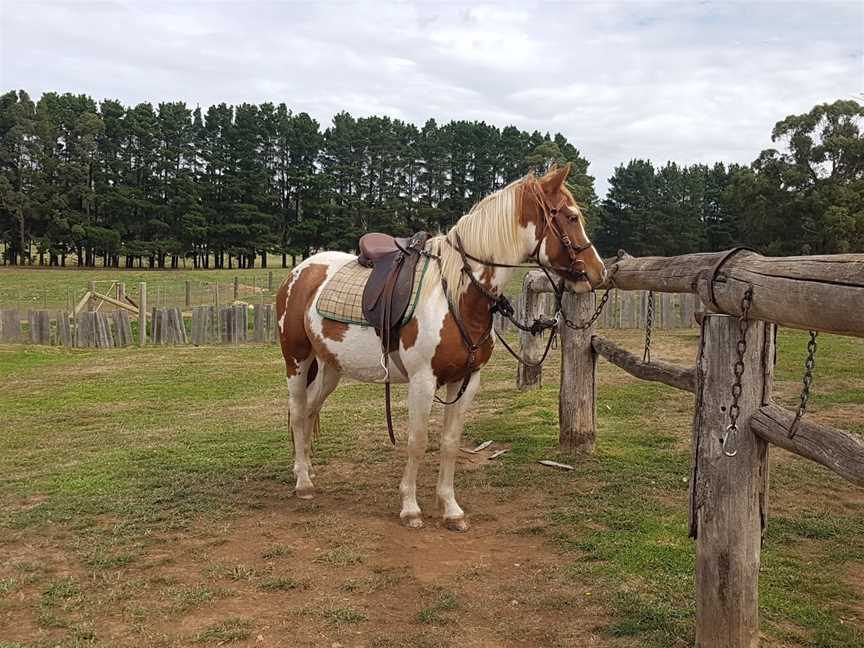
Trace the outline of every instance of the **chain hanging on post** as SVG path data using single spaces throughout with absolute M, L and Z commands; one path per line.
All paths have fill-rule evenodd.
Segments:
M 728 457 L 734 457 L 738 451 L 737 445 L 738 429 L 737 422 L 740 412 L 738 402 L 742 392 L 741 380 L 744 370 L 744 358 L 747 347 L 746 334 L 749 323 L 749 312 L 752 305 L 753 291 L 752 286 L 748 286 L 741 301 L 741 315 L 738 320 L 739 338 L 736 344 L 737 359 L 733 367 L 734 379 L 731 390 L 732 396 L 732 402 L 729 408 L 729 424 L 726 428 L 726 435 L 721 440 L 724 455 Z
M 563 310 L 561 313 L 562 318 L 565 325 L 574 330 L 584 330 L 592 326 L 602 313 L 611 295 L 611 291 L 614 287 L 614 277 L 618 270 L 617 262 L 613 267 L 607 279 L 608 286 L 594 312 L 586 323 L 578 324 L 563 316 Z
M 802 389 L 800 396 L 800 401 L 795 418 L 788 432 L 788 438 L 793 438 L 797 432 L 800 421 L 805 413 L 809 399 L 815 365 L 815 357 L 817 349 L 817 341 L 818 331 L 809 331 L 810 338 L 807 345 L 808 355 L 805 364 Z
M 642 362 L 649 364 L 651 363 L 651 339 L 653 322 L 655 310 L 655 295 L 653 291 L 649 291 L 648 295 L 645 332 L 645 342 Z

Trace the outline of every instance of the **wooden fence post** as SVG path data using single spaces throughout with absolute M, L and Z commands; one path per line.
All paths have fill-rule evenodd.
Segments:
M 761 544 L 767 517 L 768 445 L 749 430 L 748 420 L 770 396 L 773 371 L 773 326 L 760 321 L 751 321 L 746 328 L 747 347 L 744 356 L 737 438 L 726 440 L 728 452 L 738 448 L 734 457 L 725 456 L 722 440 L 726 439 L 735 363 L 738 359 L 736 348 L 739 335 L 738 317 L 707 313 L 702 324 L 697 372 L 697 394 L 693 428 L 693 463 L 690 481 L 690 535 L 696 538 L 696 645 L 702 648 L 752 648 L 759 644 L 758 584 Z
M 0 341 L 5 342 L 21 342 L 21 336 L 20 315 L 18 310 L 12 309 L 0 311 L 0 337 Z
M 43 310 L 37 311 L 30 310 L 28 314 L 29 335 L 31 344 L 46 345 L 51 345 L 50 316 L 48 312 Z
M 96 281 L 89 281 L 89 291 L 91 296 L 88 302 L 88 311 L 95 311 L 96 307 L 96 301 L 93 296 L 96 292 Z
M 191 281 L 187 280 L 185 283 L 185 307 L 187 308 L 191 307 L 192 295 L 191 285 Z
M 272 271 L 268 271 L 268 289 L 267 287 L 268 292 L 272 292 L 273 290 L 273 273 Z
M 72 347 L 73 341 L 69 317 L 67 313 L 59 310 L 56 314 L 57 330 L 57 343 L 66 347 Z
M 233 301 L 238 301 L 239 297 L 239 279 L 236 275 L 234 278 Z
M 139 311 L 139 315 L 138 319 L 139 325 L 139 329 L 138 333 L 139 337 L 139 343 L 141 347 L 145 347 L 147 338 L 146 332 L 147 324 L 147 289 L 146 282 L 141 282 L 139 285 L 139 301 L 138 305 Z
M 544 303 L 543 294 L 532 289 L 533 278 L 530 273 L 525 275 L 522 292 L 523 304 L 523 309 L 517 313 L 517 318 L 525 323 L 529 323 L 541 315 Z M 519 331 L 520 353 L 522 357 L 531 362 L 539 362 L 544 350 L 544 335 L 533 336 L 529 332 Z M 539 389 L 542 385 L 542 366 L 530 367 L 519 363 L 517 369 L 517 387 L 521 390 Z
M 591 341 L 595 331 L 595 325 L 583 330 L 575 330 L 564 324 L 561 328 L 561 377 L 559 399 L 559 447 L 562 452 L 583 453 L 593 451 L 596 437 L 596 358 Z M 576 295 L 566 292 L 562 301 L 563 316 L 576 323 L 587 322 L 594 313 L 594 293 Z

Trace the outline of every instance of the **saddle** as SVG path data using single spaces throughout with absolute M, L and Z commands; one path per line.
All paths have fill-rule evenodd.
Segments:
M 366 267 L 372 267 L 372 272 L 364 288 L 362 299 L 362 307 L 365 318 L 375 329 L 381 341 L 382 357 L 385 370 L 385 397 L 388 431 L 391 442 L 396 444 L 392 424 L 389 369 L 389 353 L 398 342 L 399 325 L 408 307 L 413 288 L 416 267 L 422 257 L 421 253 L 429 236 L 426 232 L 419 232 L 408 238 L 397 238 L 381 233 L 370 233 L 362 236 L 359 242 L 360 255 L 357 262 Z

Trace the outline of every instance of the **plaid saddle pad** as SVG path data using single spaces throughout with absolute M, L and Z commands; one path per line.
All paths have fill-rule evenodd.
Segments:
M 346 264 L 327 282 L 319 296 L 316 304 L 317 312 L 321 317 L 349 324 L 368 326 L 362 307 L 362 298 L 364 287 L 373 270 L 362 266 L 355 260 Z M 403 325 L 409 321 L 415 309 L 429 262 L 428 256 L 416 265 L 412 294 L 406 311 L 399 325 Z

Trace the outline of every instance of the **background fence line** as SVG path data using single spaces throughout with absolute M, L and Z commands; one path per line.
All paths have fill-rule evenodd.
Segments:
M 199 346 L 217 344 L 276 343 L 277 329 L 273 304 L 265 303 L 192 306 L 186 313 L 177 306 L 167 307 L 157 304 L 149 308 L 147 340 L 156 345 L 190 345 Z M 124 310 L 83 310 L 74 317 L 67 311 L 59 310 L 0 308 L 0 343 L 23 343 L 84 348 L 113 348 L 133 345 L 138 338 L 139 316 L 131 316 Z M 644 328 L 648 301 L 647 291 L 625 291 L 613 290 L 606 308 L 598 321 L 599 328 L 612 329 Z M 657 293 L 655 297 L 655 329 L 687 328 L 696 326 L 694 315 L 698 308 L 699 298 L 692 294 Z M 554 297 L 548 294 L 536 294 L 538 303 L 531 312 L 554 316 Z M 519 321 L 526 319 L 523 295 L 514 302 Z M 514 329 L 510 323 L 496 315 L 495 326 L 502 333 Z

